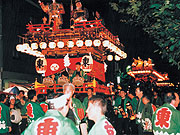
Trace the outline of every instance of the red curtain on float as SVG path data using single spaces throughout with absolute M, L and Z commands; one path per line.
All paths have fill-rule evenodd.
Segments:
M 47 69 L 45 73 L 45 76 L 48 76 L 59 72 L 65 68 L 64 65 L 64 60 L 63 58 L 61 59 L 46 59 L 47 61 Z M 93 61 L 93 67 L 91 72 L 90 72 L 86 74 L 93 77 L 94 76 L 98 79 L 104 82 L 105 82 L 105 78 L 104 65 L 103 63 L 100 63 L 94 60 Z M 71 70 L 76 70 L 75 67 L 76 62 L 81 62 L 82 57 L 78 58 L 69 58 L 71 64 L 70 65 L 68 68 L 73 69 Z

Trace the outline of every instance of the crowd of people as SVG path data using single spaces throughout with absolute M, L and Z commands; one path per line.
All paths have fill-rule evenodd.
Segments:
M 159 92 L 154 88 L 154 89 L 141 86 L 137 86 L 134 90 L 129 90 L 122 88 L 112 95 L 108 95 L 93 93 L 93 88 L 87 88 L 87 94 L 86 98 L 81 95 L 74 97 L 75 86 L 71 83 L 67 83 L 63 85 L 63 93 L 54 93 L 49 91 L 47 95 L 39 94 L 37 95 L 35 90 L 29 90 L 26 98 L 24 95 L 24 91 L 19 91 L 18 95 L 14 95 L 8 96 L 4 94 L 0 94 L 0 134 L 5 135 L 17 135 L 21 134 L 26 135 L 40 134 L 65 135 L 79 135 L 77 134 L 85 135 L 89 134 L 90 135 L 121 135 L 125 134 L 129 135 L 133 134 L 144 135 L 154 135 L 173 134 L 175 135 L 180 133 L 180 113 L 178 109 L 179 99 L 178 93 L 173 91 L 165 91 L 158 96 Z

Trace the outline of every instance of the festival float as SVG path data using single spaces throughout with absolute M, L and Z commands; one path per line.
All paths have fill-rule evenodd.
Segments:
M 93 93 L 98 92 L 106 94 L 110 94 L 111 90 L 106 85 L 105 74 L 105 70 L 108 68 L 105 62 L 107 58 L 112 60 L 112 55 L 107 54 L 113 54 L 117 60 L 124 59 L 128 56 L 124 51 L 124 47 L 122 43 L 120 43 L 118 36 L 114 36 L 103 24 L 101 18 L 99 21 L 98 19 L 89 21 L 74 21 L 69 29 L 61 29 L 54 18 L 52 26 L 52 22 L 46 23 L 46 19 L 43 18 L 43 24 L 27 24 L 27 33 L 20 36 L 23 42 L 16 46 L 17 51 L 31 55 L 37 57 L 35 64 L 37 73 L 42 74 L 43 80 L 42 84 L 35 82 L 35 90 L 39 93 L 47 93 L 47 90 L 53 90 L 55 93 L 62 92 L 62 87 L 64 83 L 71 82 L 76 86 L 76 93 L 87 93 L 86 88 L 89 87 L 93 88 Z M 86 80 L 81 77 L 77 76 L 71 81 L 70 80 L 74 71 L 76 70 L 76 65 L 77 61 L 81 63 L 81 68 L 87 76 Z
M 168 74 L 166 73 L 163 74 L 154 69 L 154 64 L 153 64 L 151 59 L 149 57 L 148 60 L 142 60 L 139 56 L 138 59 L 132 59 L 134 60 L 131 66 L 131 67 L 127 73 L 129 75 L 134 78 L 136 82 L 140 81 L 145 82 L 149 81 L 149 82 L 153 83 L 157 86 L 173 86 L 173 84 L 168 82 L 169 81 Z

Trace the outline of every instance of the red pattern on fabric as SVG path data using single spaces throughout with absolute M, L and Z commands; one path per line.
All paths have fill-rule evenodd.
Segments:
M 168 129 L 170 126 L 170 121 L 172 113 L 168 108 L 161 108 L 161 109 L 157 111 L 156 118 L 155 126 L 158 127 L 159 125 L 161 129 L 164 128 Z
M 59 72 L 65 68 L 64 65 L 64 59 L 47 59 L 47 69 L 45 73 L 45 76 L 48 76 Z M 104 82 L 105 82 L 105 78 L 104 65 L 103 63 L 100 63 L 94 60 L 93 61 L 93 68 L 91 72 L 86 74 L 93 77 L 95 76 L 98 79 Z M 69 65 L 71 66 L 67 67 L 73 70 L 76 70 L 76 62 L 81 62 L 82 57 L 78 58 L 71 58 L 69 59 L 71 64 Z M 50 68 L 50 66 L 53 64 L 57 64 L 59 65 L 59 69 L 55 71 L 52 71 Z
M 48 118 L 43 120 L 45 121 L 40 123 L 36 126 L 38 126 L 37 131 L 37 135 L 50 135 L 51 134 L 52 135 L 56 135 L 58 129 L 56 128 L 59 126 L 58 122 L 53 122 L 54 119 L 52 118 Z
M 152 104 L 153 114 L 155 112 L 157 108 L 156 107 L 156 106 Z
M 41 107 L 44 112 L 46 113 L 48 109 L 48 105 L 44 103 L 40 104 Z
M 81 121 L 84 117 L 84 110 L 81 108 L 77 108 L 78 115 Z
M 105 121 L 105 125 L 106 124 L 104 127 L 108 135 L 114 135 L 115 133 L 114 132 L 114 128 L 111 124 L 110 125 L 108 121 Z
M 28 104 L 26 108 L 27 110 L 27 114 L 30 118 L 34 118 L 33 109 L 32 104 Z

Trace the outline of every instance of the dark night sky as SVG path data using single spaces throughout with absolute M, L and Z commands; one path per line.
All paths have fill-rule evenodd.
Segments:
M 177 67 L 172 67 L 168 64 L 166 60 L 162 60 L 159 55 L 154 53 L 154 51 L 157 47 L 158 46 L 153 43 L 153 41 L 147 34 L 142 31 L 142 28 L 138 27 L 131 26 L 127 24 L 122 23 L 118 20 L 120 20 L 122 16 L 118 15 L 116 12 L 111 9 L 108 3 L 111 0 L 82 0 L 83 6 L 87 8 L 89 12 L 90 16 L 89 20 L 93 20 L 93 12 L 98 11 L 99 11 L 105 22 L 105 26 L 115 35 L 118 35 L 121 42 L 122 43 L 124 44 L 125 48 L 125 52 L 126 52 L 128 56 L 125 60 L 121 60 L 118 64 L 121 70 L 125 72 L 125 68 L 133 62 L 132 59 L 138 57 L 139 55 L 141 59 L 146 60 L 150 57 L 153 61 L 155 65 L 155 69 L 158 71 L 163 73 L 166 72 L 168 73 L 171 80 L 172 81 L 178 81 L 180 77 L 180 73 L 177 69 Z M 48 16 L 39 8 L 35 6 L 39 6 L 38 4 L 38 0 L 19 0 L 24 2 L 25 7 L 23 9 L 24 14 L 25 14 L 27 19 L 26 24 L 30 20 L 34 23 L 41 23 L 41 18 L 44 16 Z M 62 2 L 64 6 L 66 13 L 63 17 L 64 21 L 64 28 L 69 28 L 69 24 L 70 0 L 55 0 L 58 2 Z M 114 76 L 111 72 L 115 72 L 115 67 L 114 63 L 109 63 L 109 70 L 107 74 L 108 75 L 108 79 L 106 80 L 115 80 Z M 42 2 L 49 3 L 52 1 L 50 0 L 41 0 Z

